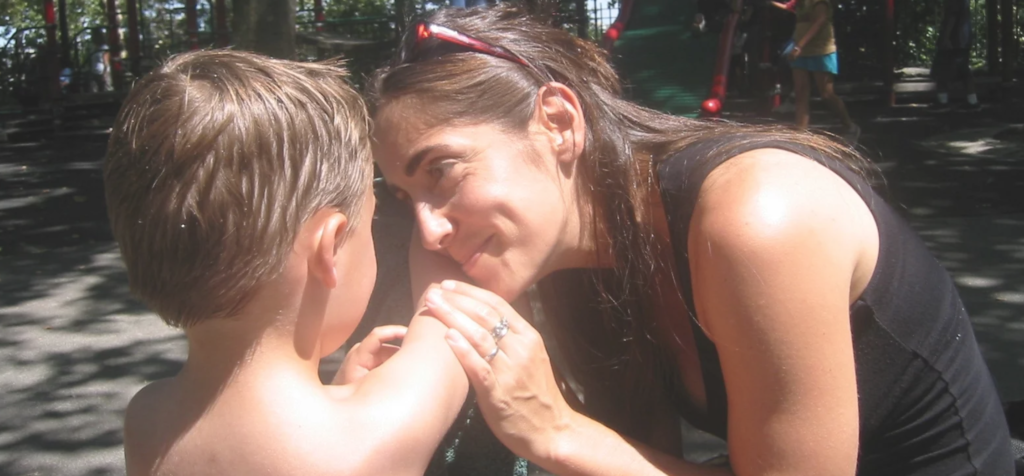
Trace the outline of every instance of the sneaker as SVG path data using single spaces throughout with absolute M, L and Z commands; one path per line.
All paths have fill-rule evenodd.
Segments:
M 859 139 L 861 134 L 861 130 L 859 126 L 854 124 L 849 128 L 839 135 L 851 146 L 857 145 Z

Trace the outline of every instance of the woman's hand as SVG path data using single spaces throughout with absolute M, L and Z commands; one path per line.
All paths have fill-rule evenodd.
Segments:
M 431 312 L 449 328 L 446 339 L 464 368 L 471 383 L 476 391 L 483 416 L 494 433 L 513 452 L 528 459 L 543 460 L 549 457 L 561 434 L 568 431 L 576 414 L 567 403 L 554 376 L 552 367 L 541 337 L 505 300 L 490 292 L 465 283 L 450 280 L 442 283 L 441 288 L 428 291 L 425 301 Z
M 358 381 L 371 371 L 385 362 L 399 350 L 398 346 L 385 343 L 387 342 L 402 339 L 406 335 L 407 327 L 399 325 L 376 326 L 363 341 L 354 345 L 347 353 L 332 383 L 338 385 L 345 385 L 354 383 Z

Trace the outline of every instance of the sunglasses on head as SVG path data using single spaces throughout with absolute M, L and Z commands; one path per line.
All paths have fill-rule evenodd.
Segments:
M 414 27 L 415 36 L 412 51 L 418 56 L 431 46 L 441 43 L 458 47 L 465 51 L 476 52 L 499 58 L 519 64 L 531 70 L 536 71 L 534 67 L 517 55 L 503 48 L 472 37 L 463 33 L 438 25 L 427 22 L 418 22 Z M 440 56 L 442 53 L 434 56 Z

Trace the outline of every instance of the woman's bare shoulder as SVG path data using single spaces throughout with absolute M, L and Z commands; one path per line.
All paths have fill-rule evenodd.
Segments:
M 873 218 L 863 200 L 850 184 L 825 166 L 811 159 L 788 151 L 767 148 L 749 151 L 730 159 L 711 172 L 701 187 L 694 213 L 694 224 L 706 231 L 717 231 L 731 235 L 738 234 L 746 238 L 782 236 L 811 229 L 831 230 L 841 235 L 860 234 L 858 230 L 875 232 Z
M 820 279 L 846 283 L 851 303 L 859 296 L 872 276 L 879 248 L 878 228 L 871 210 L 855 189 L 841 177 L 818 162 L 790 152 L 776 149 L 761 149 L 748 152 L 729 160 L 712 172 L 701 188 L 689 230 L 689 250 L 694 258 L 702 253 L 697 247 L 712 248 L 715 253 L 742 261 L 752 267 L 778 271 L 785 276 L 801 263 L 819 263 L 807 268 L 811 280 Z

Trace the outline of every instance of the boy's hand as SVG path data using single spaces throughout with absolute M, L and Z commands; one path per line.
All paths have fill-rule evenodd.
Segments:
M 336 385 L 345 385 L 355 383 L 361 379 L 368 373 L 386 361 L 399 350 L 398 346 L 384 343 L 386 342 L 404 338 L 408 328 L 400 325 L 376 326 L 365 339 L 351 348 L 346 355 L 332 383 Z

